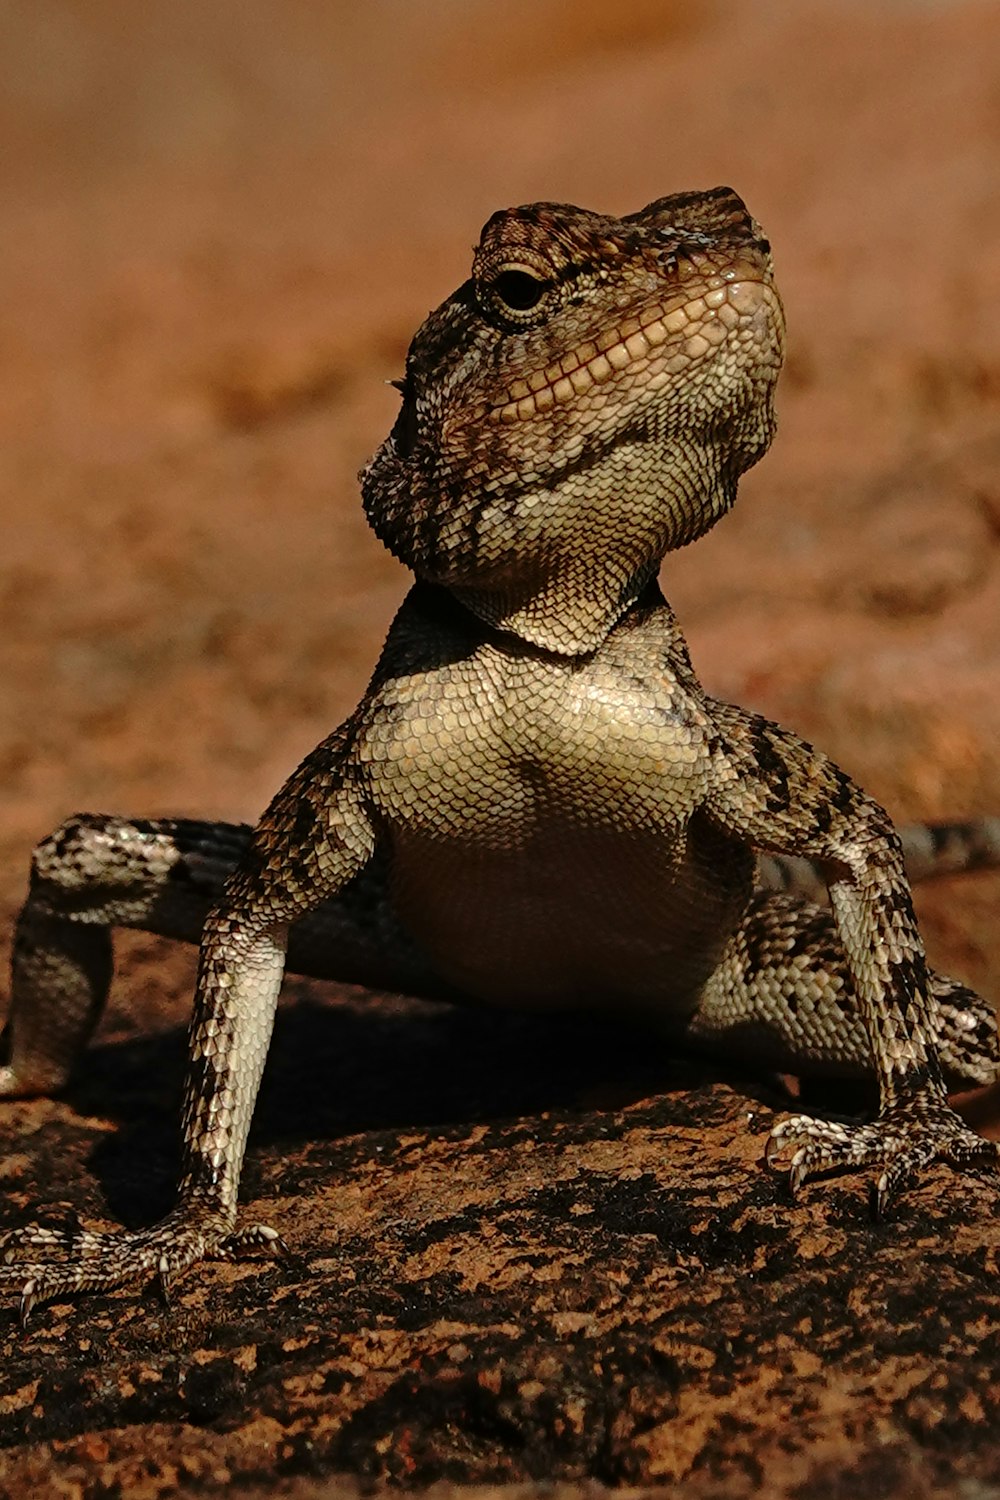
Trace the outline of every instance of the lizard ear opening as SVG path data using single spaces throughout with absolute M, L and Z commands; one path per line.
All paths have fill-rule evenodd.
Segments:
M 399 389 L 403 397 L 400 409 L 390 434 L 390 439 L 394 446 L 399 457 L 404 460 L 410 458 L 416 444 L 418 429 L 416 413 L 416 403 L 406 382 L 390 382 Z

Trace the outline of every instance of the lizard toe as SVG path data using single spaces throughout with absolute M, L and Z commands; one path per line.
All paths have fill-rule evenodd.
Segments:
M 86 1292 L 104 1292 L 156 1279 L 165 1297 L 176 1278 L 197 1262 L 223 1253 L 232 1231 L 231 1221 L 219 1214 L 196 1216 L 180 1207 L 158 1225 L 139 1231 L 94 1231 L 71 1227 L 57 1230 L 38 1223 L 7 1232 L 0 1242 L 0 1291 L 20 1291 L 21 1324 L 25 1324 L 33 1308 L 41 1303 Z M 256 1243 L 263 1244 L 266 1237 L 259 1235 Z
M 977 1176 L 994 1175 L 1000 1162 L 1000 1146 L 976 1134 L 944 1103 L 921 1095 L 890 1107 L 869 1124 L 854 1124 L 796 1115 L 776 1125 L 769 1138 L 765 1154 L 769 1164 L 776 1165 L 779 1158 L 788 1157 L 789 1181 L 794 1192 L 808 1179 L 823 1173 L 874 1167 L 878 1173 L 873 1186 L 876 1211 L 881 1214 L 903 1186 L 934 1161 L 941 1161 Z

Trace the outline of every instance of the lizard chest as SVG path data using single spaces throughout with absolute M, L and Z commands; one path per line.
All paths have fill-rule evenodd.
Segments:
M 622 680 L 617 674 L 530 659 L 500 664 L 488 658 L 422 674 L 387 690 L 358 750 L 373 803 L 383 825 L 396 836 L 498 850 L 522 850 L 560 840 L 656 831 L 662 839 L 681 828 L 703 795 L 706 778 L 705 727 L 670 678 L 660 678 L 657 693 L 641 680 Z
M 444 978 L 471 997 L 508 1004 L 568 1005 L 615 996 L 640 1004 L 662 997 L 666 985 L 688 994 L 714 961 L 719 936 L 729 925 L 728 907 L 743 897 L 723 889 L 710 869 L 714 856 L 697 813 L 704 799 L 708 773 L 708 727 L 668 674 L 633 676 L 595 661 L 584 667 L 538 659 L 498 659 L 484 653 L 451 667 L 391 680 L 381 695 L 356 752 L 385 853 L 390 893 L 398 918 Z

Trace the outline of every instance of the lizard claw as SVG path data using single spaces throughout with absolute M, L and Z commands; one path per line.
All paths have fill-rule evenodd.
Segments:
M 1000 1146 L 969 1129 L 947 1104 L 919 1094 L 906 1102 L 893 1105 L 869 1124 L 850 1124 L 798 1115 L 781 1122 L 772 1130 L 764 1153 L 768 1165 L 776 1165 L 777 1158 L 792 1152 L 788 1166 L 791 1189 L 796 1193 L 807 1179 L 821 1173 L 872 1166 L 880 1170 L 873 1186 L 875 1213 L 881 1216 L 892 1199 L 909 1180 L 935 1160 L 945 1161 L 959 1170 L 985 1175 L 983 1169 L 1000 1166 Z
M 237 1230 L 223 1240 L 212 1253 L 212 1258 L 230 1260 L 244 1259 L 259 1253 L 279 1261 L 288 1270 L 302 1276 L 308 1275 L 308 1264 L 304 1257 L 291 1249 L 281 1235 L 270 1226 L 262 1223 L 253 1223 Z
M 211 1259 L 236 1260 L 252 1256 L 256 1250 L 280 1260 L 293 1260 L 293 1254 L 280 1234 L 269 1225 L 261 1223 L 252 1223 L 234 1231 L 221 1240 L 211 1253 Z

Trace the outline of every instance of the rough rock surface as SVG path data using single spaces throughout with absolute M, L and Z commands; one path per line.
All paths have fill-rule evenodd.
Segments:
M 405 580 L 365 530 L 353 475 L 393 418 L 387 391 L 416 322 L 464 276 L 477 227 L 497 205 L 545 197 L 625 211 L 667 191 L 731 180 L 773 236 L 792 336 L 777 445 L 718 532 L 668 565 L 664 578 L 708 687 L 782 719 L 829 749 L 900 817 L 1000 808 L 1000 114 L 1000 13 L 992 6 L 625 0 L 518 0 L 418 5 L 151 7 L 40 2 L 0 14 L 3 237 L 0 241 L 0 622 L 0 901 L 8 933 L 32 842 L 73 809 L 252 818 L 291 766 L 356 699 Z M 809 1186 L 797 1204 L 758 1158 L 782 1090 L 775 1081 L 719 1073 L 608 1029 L 468 1013 L 292 983 L 255 1127 L 243 1196 L 285 1231 L 302 1264 L 206 1268 L 179 1285 L 172 1308 L 129 1294 L 39 1310 L 26 1334 L 0 1309 L 0 1493 L 96 1497 L 249 1492 L 353 1497 L 383 1482 L 518 1500 L 601 1498 L 604 1486 L 660 1487 L 694 1497 L 1000 1496 L 1000 1307 L 996 1189 L 934 1173 L 876 1225 L 860 1179 Z M 88 1220 L 147 1222 L 169 1202 L 191 955 L 127 938 L 115 1004 L 86 1073 L 64 1099 L 9 1105 L 0 1116 L 5 1223 L 41 1204 L 70 1204 Z M 934 962 L 1000 994 L 1000 876 L 928 891 L 920 905 Z M 972 1104 L 986 1129 L 998 1112 L 989 1096 Z

